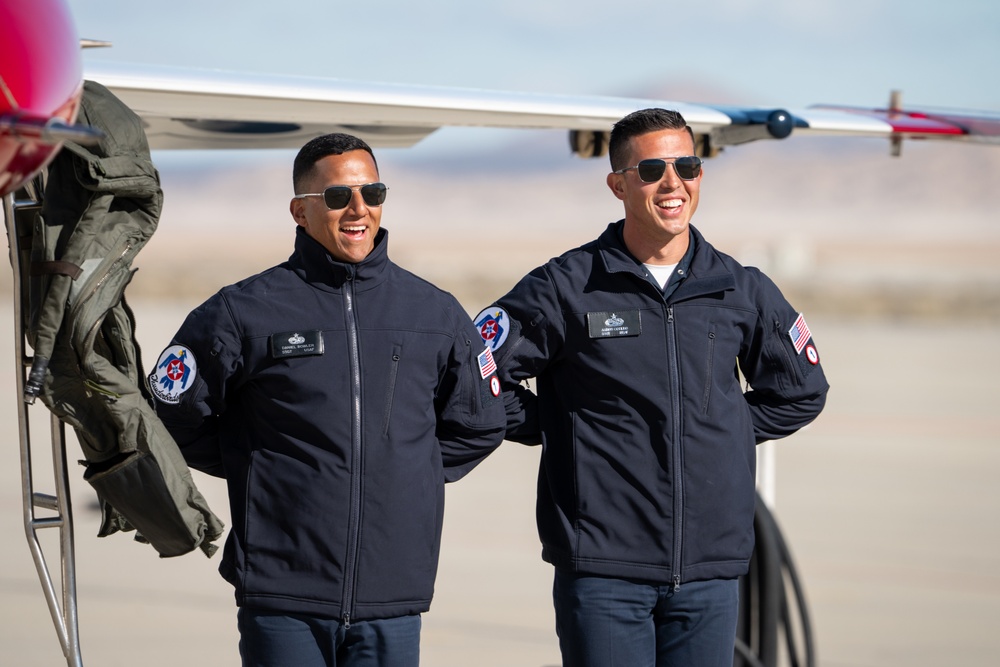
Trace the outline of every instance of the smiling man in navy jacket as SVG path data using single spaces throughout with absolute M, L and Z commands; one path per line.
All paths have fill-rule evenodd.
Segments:
M 738 610 L 738 577 L 746 572 L 754 541 L 755 444 L 791 434 L 815 419 L 822 409 L 828 387 L 807 323 L 765 275 L 714 249 L 689 223 L 698 205 L 702 170 L 691 131 L 677 112 L 647 108 L 617 122 L 611 134 L 609 188 L 624 205 L 625 219 L 610 225 L 597 240 L 562 255 L 528 274 L 505 296 L 473 318 L 498 363 L 508 411 L 508 439 L 543 446 L 538 487 L 537 518 L 544 559 L 555 566 L 554 599 L 558 635 L 565 667 L 624 665 L 631 667 L 728 667 L 732 665 Z M 519 383 L 535 377 L 536 394 Z M 751 389 L 741 387 L 741 372 Z
M 294 252 L 287 262 L 223 289 L 189 315 L 148 378 L 160 415 L 192 467 L 227 479 L 233 524 L 219 571 L 235 588 L 243 665 L 255 667 L 416 667 L 419 653 L 420 614 L 429 608 L 437 569 L 446 483 L 461 478 L 500 444 L 504 431 L 504 410 L 493 360 L 464 310 L 453 297 L 392 263 L 387 256 L 387 231 L 379 227 L 386 191 L 369 145 L 351 135 L 335 134 L 316 138 L 303 147 L 294 161 L 291 213 L 297 225 Z

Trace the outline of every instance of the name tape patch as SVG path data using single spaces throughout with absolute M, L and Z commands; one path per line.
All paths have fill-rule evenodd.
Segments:
M 320 355 L 324 354 L 324 344 L 322 331 L 318 330 L 310 331 L 292 331 L 272 334 L 270 338 L 270 350 L 273 358 L 281 358 Z
M 613 311 L 587 312 L 587 321 L 590 338 L 605 338 L 631 336 L 638 336 L 641 332 L 640 312 L 637 310 Z

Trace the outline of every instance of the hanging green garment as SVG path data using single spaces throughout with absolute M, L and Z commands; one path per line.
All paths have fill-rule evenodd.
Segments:
M 162 557 L 180 555 L 198 548 L 212 556 L 224 528 L 197 489 L 180 451 L 152 408 L 134 332 L 134 315 L 124 300 L 124 290 L 133 275 L 132 261 L 154 232 L 159 219 L 163 195 L 140 119 L 102 85 L 87 81 L 79 121 L 102 130 L 106 136 L 92 149 L 67 142 L 48 168 L 42 210 L 33 223 L 29 277 L 21 285 L 29 285 L 28 339 L 34 358 L 23 399 L 31 403 L 37 395 L 52 412 L 74 428 L 86 459 L 84 477 L 96 491 L 104 514 L 99 536 L 135 529 L 137 540 L 149 542 Z

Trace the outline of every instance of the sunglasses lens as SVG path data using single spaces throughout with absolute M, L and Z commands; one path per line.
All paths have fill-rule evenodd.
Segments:
M 637 172 L 640 180 L 646 183 L 654 183 L 663 178 L 668 163 L 662 159 L 647 159 L 639 162 L 637 166 Z M 700 158 L 693 156 L 674 158 L 672 163 L 679 178 L 683 180 L 694 180 L 700 175 L 702 162 Z
M 679 178 L 683 180 L 691 180 L 695 179 L 699 176 L 702 162 L 699 157 L 692 156 L 677 158 L 674 162 L 674 166 Z
M 367 206 L 380 206 L 385 200 L 387 192 L 387 187 L 382 183 L 373 183 L 363 186 L 360 190 L 363 198 Z
M 352 196 L 352 191 L 349 187 L 343 186 L 330 186 L 324 192 L 324 199 L 327 207 L 331 210 L 339 210 L 345 208 L 349 203 Z
M 637 173 L 641 181 L 648 183 L 658 182 L 663 176 L 666 168 L 666 162 L 661 159 L 647 159 L 639 162 L 637 166 Z
M 348 206 L 354 193 L 349 186 L 330 186 L 324 192 L 324 199 L 327 207 L 331 210 L 339 210 Z M 360 189 L 363 200 L 367 206 L 379 206 L 384 202 L 387 192 L 387 187 L 381 183 L 364 184 Z

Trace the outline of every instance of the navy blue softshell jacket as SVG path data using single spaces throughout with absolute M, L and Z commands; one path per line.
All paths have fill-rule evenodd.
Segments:
M 359 264 L 339 263 L 298 227 L 294 254 L 284 263 L 220 291 L 190 314 L 170 344 L 183 347 L 196 361 L 195 378 L 173 403 L 157 400 L 157 410 L 192 467 L 227 479 L 233 520 L 219 572 L 235 586 L 237 604 L 258 609 L 352 619 L 384 618 L 423 612 L 429 608 L 437 568 L 444 502 L 444 482 L 460 479 L 500 444 L 504 433 L 503 403 L 495 375 L 482 376 L 478 360 L 485 347 L 457 299 L 392 263 L 387 256 L 387 232 L 380 229 L 373 252 Z
M 746 572 L 753 545 L 756 443 L 790 435 L 820 414 L 828 387 L 812 339 L 797 353 L 788 332 L 799 316 L 768 277 L 716 250 L 692 227 L 693 250 L 686 276 L 667 298 L 622 244 L 620 222 L 612 224 L 597 240 L 565 254 L 532 271 L 496 303 L 511 329 L 495 352 L 508 406 L 508 440 L 543 444 L 538 486 L 537 519 L 544 560 L 571 571 L 665 583 L 736 577 Z M 536 377 L 535 394 L 517 383 Z M 744 391 L 738 371 L 752 389 Z

